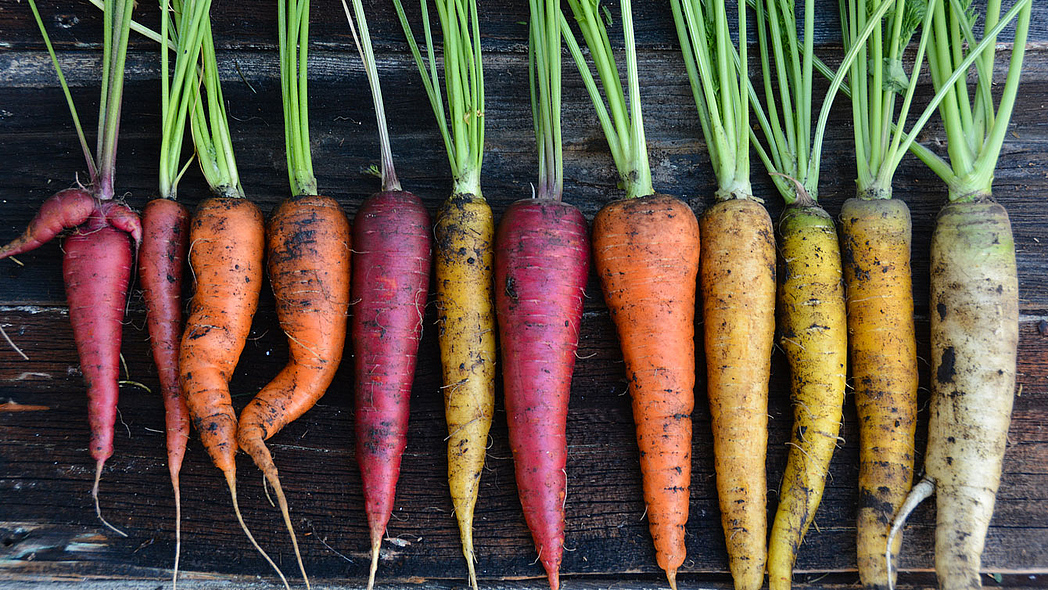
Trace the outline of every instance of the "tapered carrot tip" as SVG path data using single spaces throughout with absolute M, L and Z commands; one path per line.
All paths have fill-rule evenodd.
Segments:
M 368 582 L 367 586 L 367 590 L 373 590 L 379 559 L 382 536 L 381 534 L 372 537 L 372 558 Z
M 677 569 L 672 569 L 666 571 L 668 581 L 670 586 L 671 590 L 677 590 L 676 579 Z
M 469 581 L 470 587 L 474 590 L 479 590 L 479 586 L 474 563 L 474 552 L 470 549 L 465 549 L 464 553 L 467 563 Z
M 276 572 L 280 578 L 286 590 L 290 590 L 290 586 L 286 578 L 280 569 L 259 545 L 248 528 L 243 518 L 239 508 L 236 492 L 235 472 L 231 471 L 225 471 L 224 473 L 231 496 L 232 502 L 236 517 L 243 530 L 250 542 Z
M 111 530 L 124 537 L 129 537 L 126 533 L 117 528 L 104 519 L 101 512 L 98 494 L 99 494 L 100 477 L 105 463 L 105 459 L 99 459 L 96 464 L 96 471 L 92 491 L 92 495 L 94 502 L 96 514 L 101 523 Z
M 559 572 L 555 570 L 548 572 L 548 577 L 550 588 L 552 590 L 559 590 L 560 586 L 559 576 Z
M 178 575 L 180 558 L 181 538 L 181 512 L 180 489 L 177 476 L 173 479 L 174 485 L 174 494 L 176 518 L 176 543 L 174 564 L 172 582 L 172 590 L 176 590 Z

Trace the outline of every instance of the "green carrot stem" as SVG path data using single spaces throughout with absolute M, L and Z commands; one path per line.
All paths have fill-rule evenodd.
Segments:
M 176 199 L 182 144 L 187 117 L 194 98 L 193 87 L 198 85 L 197 69 L 204 30 L 204 23 L 209 13 L 211 0 L 196 0 L 176 1 L 174 8 L 177 32 L 176 39 L 177 49 L 173 75 L 169 76 L 168 29 L 170 19 L 165 16 L 173 9 L 169 0 L 162 0 L 161 5 L 164 16 L 161 21 L 162 107 L 162 126 L 159 173 L 160 197 Z
M 309 139 L 307 65 L 308 59 L 309 0 L 278 0 L 279 49 L 287 163 L 291 189 L 294 195 L 317 195 L 317 185 L 312 166 Z
M 110 58 L 102 64 L 104 69 L 103 99 L 100 103 L 102 111 L 100 118 L 102 130 L 99 140 L 99 176 L 96 188 L 98 198 L 106 200 L 114 198 L 114 188 L 116 153 L 123 86 L 124 71 L 134 0 L 110 0 L 106 7 L 113 6 L 113 12 L 107 19 L 110 26 L 106 36 L 108 51 L 104 51 L 104 56 Z
M 29 0 L 30 7 L 43 38 L 68 105 L 87 166 L 91 183 L 96 183 L 98 175 L 93 155 L 89 147 L 70 91 L 57 57 L 34 0 Z
M 198 161 L 201 169 L 212 191 L 216 194 L 228 197 L 244 197 L 237 169 L 219 75 L 210 19 L 203 22 L 201 50 L 201 75 L 203 82 L 203 91 L 198 84 L 192 87 L 192 112 L 190 123 Z
M 345 0 L 341 1 L 357 48 L 362 60 L 371 91 L 375 110 L 378 127 L 380 148 L 380 162 L 383 191 L 398 191 L 402 190 L 395 171 L 382 94 L 375 57 L 361 0 L 353 0 L 354 13 L 359 27 L 354 24 L 354 19 Z
M 620 5 L 622 16 L 626 58 L 626 92 L 623 89 L 612 51 L 605 23 L 598 13 L 598 3 L 594 0 L 568 0 L 569 5 L 583 35 L 603 87 L 607 103 L 606 107 L 570 28 L 562 22 L 563 34 L 595 107 L 601 126 L 604 131 L 627 198 L 643 197 L 654 193 L 641 112 L 637 58 L 630 0 L 621 0 Z
M 452 174 L 455 194 L 470 194 L 481 198 L 480 177 L 483 160 L 484 128 L 484 103 L 483 70 L 479 22 L 476 0 L 436 0 L 435 4 L 443 38 L 445 85 L 447 96 L 447 112 L 446 116 L 437 72 L 432 30 L 426 0 L 420 0 L 424 34 L 426 40 L 428 61 L 422 57 L 400 0 L 393 0 L 396 11 L 420 73 L 447 151 Z
M 539 166 L 539 180 L 537 194 L 539 198 L 560 200 L 563 192 L 563 167 L 561 121 L 561 29 L 562 15 L 557 0 L 530 0 L 529 53 L 529 84 L 535 128 Z

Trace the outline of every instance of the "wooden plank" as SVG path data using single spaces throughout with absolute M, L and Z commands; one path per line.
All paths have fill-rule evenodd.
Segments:
M 219 47 L 275 48 L 277 27 L 275 2 L 215 2 L 212 9 L 214 34 Z M 39 0 L 38 5 L 53 42 L 61 48 L 92 49 L 101 44 L 101 24 L 99 11 L 85 2 L 74 5 L 56 0 Z M 526 48 L 527 4 L 511 0 L 488 0 L 481 6 L 480 23 L 486 51 L 523 52 Z M 637 1 L 633 3 L 635 32 L 639 48 L 676 51 L 678 45 L 672 20 L 666 2 Z M 33 22 L 27 4 L 18 0 L 0 0 L 0 29 L 8 46 L 17 49 L 42 48 L 39 31 Z M 353 42 L 339 3 L 314 3 L 309 39 L 312 46 L 350 48 Z M 377 51 L 406 49 L 404 38 L 390 1 L 365 0 L 371 34 Z M 840 45 L 839 22 L 836 2 L 822 2 L 816 14 L 815 38 L 818 45 Z M 1034 2 L 1029 39 L 1034 43 L 1048 41 L 1048 7 Z M 136 10 L 136 19 L 157 31 L 159 9 L 156 3 L 142 2 Z M 619 2 L 604 1 L 613 24 L 611 36 L 614 47 L 622 47 Z M 403 3 L 413 23 L 418 23 L 418 1 L 408 1 Z M 135 37 L 132 42 L 141 47 L 148 43 Z M 975 6 L 985 6 L 985 0 L 976 0 Z M 416 24 L 416 33 L 421 34 L 421 26 Z

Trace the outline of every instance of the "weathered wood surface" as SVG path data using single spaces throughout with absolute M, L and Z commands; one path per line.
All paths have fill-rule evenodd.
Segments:
M 0 344 L 0 550 L 0 580 L 104 579 L 147 580 L 165 577 L 173 552 L 173 506 L 164 461 L 161 405 L 157 395 L 125 386 L 115 452 L 102 481 L 102 505 L 108 519 L 131 535 L 120 539 L 97 524 L 90 501 L 91 464 L 86 452 L 86 404 L 65 310 L 57 244 L 20 258 L 25 266 L 0 263 L 0 324 L 31 359 L 27 362 Z M 985 571 L 1006 573 L 1004 586 L 1043 585 L 1048 569 L 1048 320 L 1048 206 L 1042 199 L 1048 192 L 1048 8 L 1037 5 L 1022 100 L 997 173 L 996 195 L 1010 210 L 1016 234 L 1022 305 L 1019 383 L 1004 477 L 984 559 Z M 591 276 L 569 418 L 568 548 L 563 569 L 573 587 L 661 587 L 645 522 L 630 409 L 617 342 L 595 279 Z M 366 573 L 368 544 L 352 438 L 352 383 L 348 363 L 321 404 L 272 440 L 311 574 L 321 581 L 358 583 Z M 24 2 L 0 0 L 0 201 L 0 240 L 18 235 L 42 198 L 71 184 L 83 165 L 62 99 Z M 380 573 L 381 580 L 451 587 L 465 574 L 444 477 L 446 466 L 438 356 L 434 329 L 424 334 L 412 404 L 411 431 Z M 216 2 L 215 16 L 237 155 L 247 193 L 268 211 L 287 194 L 273 16 L 268 3 Z M 314 6 L 311 100 L 313 154 L 320 188 L 340 200 L 351 214 L 378 183 L 362 171 L 378 159 L 370 96 L 337 2 Z M 663 1 L 635 3 L 646 123 L 656 187 L 702 206 L 714 185 L 667 9 Z M 488 0 L 485 29 L 488 143 L 483 190 L 497 213 L 529 193 L 535 170 L 524 50 L 526 3 Z M 434 210 L 449 188 L 447 163 L 420 84 L 386 2 L 370 2 L 399 175 Z M 184 466 L 183 568 L 200 588 L 270 571 L 239 532 L 218 474 L 194 439 Z M 476 522 L 479 573 L 495 587 L 541 587 L 541 573 L 517 500 L 500 396 Z M 850 399 L 825 498 L 798 560 L 801 583 L 834 571 L 832 584 L 853 584 L 858 432 Z M 148 43 L 137 41 L 130 60 L 117 183 L 134 206 L 143 205 L 156 186 L 158 93 L 156 57 Z M 590 217 L 617 192 L 612 164 L 578 77 L 565 65 L 566 197 Z M 695 421 L 693 486 L 684 584 L 725 585 L 726 561 L 714 488 L 708 409 L 702 404 L 701 361 Z M 97 102 L 99 20 L 93 9 L 41 3 L 88 128 Z M 936 211 L 946 195 L 941 183 L 913 159 L 898 173 L 897 192 L 913 208 L 915 290 L 922 358 L 927 359 L 927 246 Z M 266 294 L 232 386 L 238 407 L 274 374 L 287 358 L 270 296 Z M 242 458 L 240 484 L 245 517 L 262 544 L 293 572 L 290 544 L 250 462 Z M 853 188 L 848 110 L 837 107 L 827 136 L 821 200 L 834 215 Z M 785 361 L 777 350 L 773 370 L 768 472 L 771 504 L 785 461 L 790 419 Z M 123 348 L 131 379 L 158 389 L 147 346 L 140 294 L 131 298 Z M 902 567 L 925 572 L 932 566 L 933 503 L 917 510 L 907 530 Z M 835 55 L 836 2 L 823 2 L 822 54 Z M 181 198 L 190 206 L 200 200 L 205 186 L 194 169 L 182 184 Z M 756 161 L 753 181 L 775 216 L 782 208 Z M 928 585 L 928 574 L 910 574 L 903 582 Z M 940 128 L 924 133 L 931 146 L 941 140 Z M 922 361 L 923 386 L 929 369 Z

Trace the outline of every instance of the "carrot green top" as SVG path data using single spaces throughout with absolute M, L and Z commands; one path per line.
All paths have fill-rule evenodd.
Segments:
M 703 132 L 718 183 L 717 201 L 738 198 L 752 198 L 749 151 L 750 143 L 749 106 L 748 99 L 747 46 L 743 42 L 739 47 L 737 60 L 726 13 L 725 0 L 672 0 L 671 6 Z M 747 37 L 746 10 L 738 10 L 738 29 L 742 38 Z
M 317 185 L 312 166 L 309 137 L 307 74 L 309 16 L 310 0 L 278 0 L 279 57 L 284 118 L 287 164 L 291 190 L 294 195 L 317 195 Z
M 1017 96 L 1030 21 L 1032 3 L 1028 0 L 1018 0 L 1002 19 L 1001 0 L 988 0 L 983 28 L 987 30 L 982 43 L 976 46 L 973 30 L 977 15 L 969 0 L 944 0 L 933 7 L 932 39 L 928 57 L 933 85 L 939 93 L 945 95 L 939 106 L 946 134 L 949 163 L 935 155 L 923 159 L 930 168 L 948 184 L 950 201 L 970 200 L 990 194 L 994 172 Z M 1018 18 L 1008 71 L 996 113 L 992 98 L 994 52 L 993 45 L 1003 26 L 1014 18 Z M 950 74 L 959 70 L 967 73 L 974 58 L 977 77 L 974 100 L 970 96 L 965 77 Z
M 165 0 L 165 14 L 172 18 L 161 18 L 161 121 L 162 127 L 160 153 L 159 180 L 160 197 L 176 199 L 178 181 L 180 177 L 180 158 L 187 118 L 191 104 L 198 100 L 194 88 L 198 86 L 197 69 L 203 34 L 210 31 L 204 27 L 212 0 Z M 170 67 L 169 51 L 172 34 L 176 42 L 174 72 Z
M 602 15 L 598 0 L 567 0 L 588 47 L 607 99 L 607 107 L 601 97 L 589 68 L 567 22 L 562 23 L 563 34 L 595 107 L 599 121 L 606 137 L 627 198 L 644 197 L 654 193 L 641 113 L 637 57 L 630 0 L 620 0 L 625 46 L 629 108 L 613 54 L 604 19 L 610 17 L 606 7 Z
M 529 53 L 529 76 L 531 99 L 537 146 L 539 167 L 539 181 L 536 197 L 560 200 L 563 192 L 563 161 L 561 117 L 561 30 L 563 17 L 558 0 L 530 0 Z
M 89 148 L 67 84 L 34 0 L 29 0 L 29 4 L 45 42 L 67 101 L 87 164 L 92 186 L 97 198 L 107 200 L 114 198 L 115 163 L 123 84 L 124 68 L 134 5 L 134 0 L 106 0 L 102 3 L 104 24 L 103 29 L 103 47 L 102 76 L 97 145 L 97 160 Z
M 362 60 L 371 90 L 378 126 L 380 143 L 382 191 L 400 191 L 401 187 L 394 168 L 392 154 L 381 89 L 375 57 L 361 0 L 352 0 L 356 21 L 356 25 L 345 0 L 341 0 L 356 45 Z
M 484 97 L 481 43 L 476 0 L 434 0 L 443 37 L 445 82 L 449 108 L 446 115 L 438 75 L 427 0 L 420 0 L 428 63 L 423 59 L 400 0 L 393 1 L 437 120 L 448 155 L 456 194 L 470 194 L 481 198 L 480 177 L 483 159 L 484 131 Z

